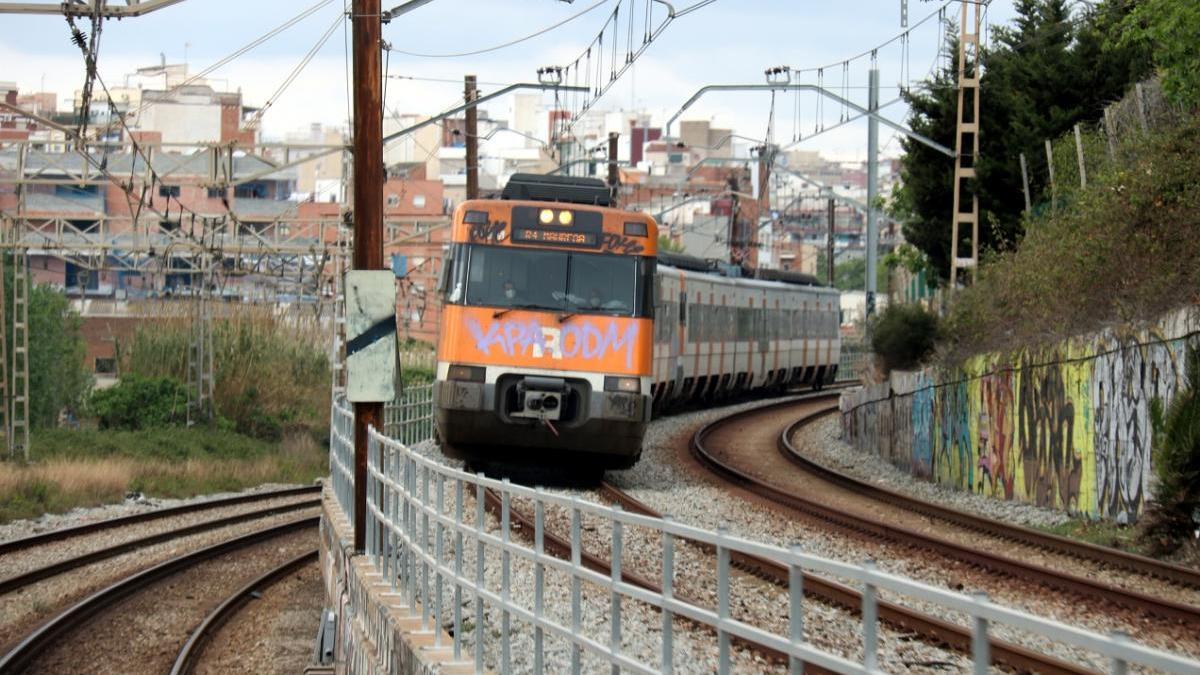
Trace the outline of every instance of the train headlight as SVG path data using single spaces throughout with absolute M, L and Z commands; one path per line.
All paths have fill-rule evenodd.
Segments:
M 449 368 L 447 376 L 448 380 L 455 380 L 475 382 L 485 382 L 485 367 L 452 364 Z
M 554 212 L 550 209 L 542 209 L 539 214 L 539 219 L 541 223 L 547 225 L 552 223 L 554 219 Z
M 640 393 L 640 378 L 634 377 L 626 377 L 606 376 L 604 382 L 604 387 L 605 391 L 616 392 Z
M 561 211 L 558 215 L 558 220 L 561 225 L 566 226 L 571 225 L 573 219 L 573 215 L 571 211 Z

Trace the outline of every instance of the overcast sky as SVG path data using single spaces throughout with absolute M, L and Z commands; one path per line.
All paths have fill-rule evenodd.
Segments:
M 840 62 L 901 34 L 899 0 L 721 0 L 675 20 L 597 106 L 608 109 L 646 108 L 662 123 L 702 85 L 714 83 L 762 83 L 764 68 L 781 65 L 803 68 L 839 63 L 825 74 L 824 85 L 865 104 L 868 58 L 850 63 L 844 80 Z M 524 43 L 485 54 L 460 58 L 415 57 L 392 53 L 388 69 L 392 75 L 453 80 L 446 82 L 388 79 L 386 106 L 400 112 L 434 113 L 461 99 L 461 76 L 474 72 L 483 83 L 535 81 L 538 66 L 566 64 L 587 47 L 618 0 L 437 0 L 384 26 L 384 38 L 398 49 L 429 54 L 455 53 L 499 45 L 549 26 L 600 3 L 596 8 L 565 25 Z M 293 17 L 319 0 L 189 0 L 143 17 L 105 23 L 101 41 L 100 74 L 111 88 L 139 66 L 187 61 L 195 73 Z M 264 132 L 273 138 L 316 122 L 342 126 L 347 118 L 345 0 L 332 0 L 308 18 L 213 74 L 217 84 L 244 91 L 246 104 L 262 105 L 290 71 L 336 22 L 331 38 L 264 118 Z M 62 17 L 0 14 L 0 80 L 17 82 L 22 91 L 49 90 L 68 100 L 83 80 L 82 58 Z M 898 82 L 919 80 L 935 62 L 940 31 L 935 20 L 911 30 L 907 59 L 898 41 L 878 52 L 883 103 L 896 99 Z M 685 114 L 684 119 L 708 118 L 745 136 L 764 137 L 773 105 L 767 93 L 708 95 Z M 818 126 L 815 97 L 778 94 L 775 101 L 775 140 L 788 145 L 801 130 L 806 137 Z M 845 159 L 865 157 L 865 123 L 858 121 L 798 145 Z M 1011 0 L 995 0 L 987 13 L 991 25 L 1007 22 L 1013 15 Z M 937 11 L 940 3 L 910 0 L 909 25 Z M 881 134 L 885 154 L 896 155 L 899 145 L 885 127 Z M 824 104 L 826 126 L 836 122 L 842 111 L 832 103 Z M 884 111 L 901 122 L 906 110 L 897 103 Z M 506 115 L 506 103 L 487 106 L 494 118 Z M 665 16 L 662 4 L 656 4 L 655 24 Z M 679 10 L 697 0 L 673 0 Z M 802 81 L 816 84 L 816 74 L 807 74 Z M 947 11 L 956 18 L 958 2 Z

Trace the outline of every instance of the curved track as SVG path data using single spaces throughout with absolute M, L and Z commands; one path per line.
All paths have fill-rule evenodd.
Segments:
M 8 673 L 21 671 L 64 640 L 67 635 L 79 629 L 119 601 L 145 590 L 156 582 L 199 565 L 218 556 L 301 530 L 316 527 L 319 522 L 319 517 L 309 517 L 254 532 L 174 558 L 132 575 L 93 594 L 59 614 L 26 637 L 15 647 L 0 658 L 0 672 Z
M 317 561 L 319 552 L 316 548 L 300 555 L 265 573 L 231 595 L 205 617 L 201 624 L 191 634 L 188 640 L 178 654 L 171 670 L 171 675 L 185 675 L 194 671 L 201 658 L 204 647 L 222 626 L 240 610 L 251 598 L 253 594 L 276 583 L 297 569 Z

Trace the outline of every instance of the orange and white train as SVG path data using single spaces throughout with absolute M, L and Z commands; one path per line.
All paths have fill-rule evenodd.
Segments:
M 569 461 L 579 466 L 629 467 L 640 459 L 643 435 L 653 413 L 677 402 L 723 398 L 740 393 L 833 381 L 839 350 L 836 291 L 777 280 L 733 278 L 706 269 L 704 261 L 658 256 L 656 223 L 646 214 L 609 207 L 608 188 L 599 180 L 519 174 L 511 178 L 500 199 L 464 201 L 455 211 L 441 286 L 443 301 L 435 393 L 437 433 L 447 454 L 469 460 Z

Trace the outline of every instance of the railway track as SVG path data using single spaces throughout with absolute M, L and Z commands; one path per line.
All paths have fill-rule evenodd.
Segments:
M 241 551 L 258 544 L 318 526 L 319 518 L 314 516 L 295 520 L 279 525 L 259 530 L 175 557 L 129 576 L 94 593 L 57 615 L 20 641 L 14 648 L 0 658 L 0 672 L 9 673 L 20 672 L 42 659 L 52 650 L 70 642 L 66 637 L 79 631 L 108 611 L 117 611 L 120 602 L 152 589 L 157 583 L 201 566 L 225 554 Z M 166 602 L 156 597 L 154 602 Z
M 790 440 L 800 426 L 834 410 L 826 404 L 813 410 L 812 403 L 820 404 L 824 397 L 813 397 L 803 401 L 787 401 L 738 412 L 706 424 L 693 435 L 690 452 L 705 467 L 763 500 L 770 501 L 849 533 L 935 553 L 942 558 L 952 558 L 975 568 L 1024 582 L 1031 581 L 1098 602 L 1103 607 L 1110 603 L 1169 620 L 1175 634 L 1185 634 L 1200 623 L 1200 608 L 1165 597 L 1154 596 L 1041 566 L 1021 559 L 995 554 L 905 527 L 888 524 L 886 517 L 858 512 L 830 501 L 831 490 L 843 488 L 837 476 L 817 468 L 814 472 L 827 487 L 788 485 L 777 464 L 757 471 L 747 462 L 748 452 L 734 459 L 716 449 L 711 441 L 715 431 L 723 429 L 724 436 L 753 426 L 762 427 L 761 417 L 764 413 L 791 410 L 801 405 L 808 406 L 799 420 L 793 419 L 774 442 L 777 447 L 769 450 L 795 462 L 799 454 Z M 1190 586 L 1190 573 L 1117 551 L 1115 557 L 1099 547 L 1073 542 L 1016 526 L 1010 530 L 1003 524 L 979 522 L 986 519 L 933 505 L 887 491 L 880 496 L 882 508 L 907 507 L 925 518 L 937 518 L 957 527 L 986 532 L 997 537 L 1099 563 L 1143 570 L 1146 575 Z M 868 499 L 877 487 L 843 476 L 847 491 L 851 481 L 858 483 L 858 500 Z M 1025 532 L 1031 533 L 1028 539 L 1020 539 Z M 805 467 L 816 465 L 806 460 Z M 946 518 L 938 518 L 944 511 Z
M 231 595 L 205 617 L 201 623 L 191 634 L 188 640 L 180 650 L 170 671 L 170 675 L 187 675 L 195 671 L 202 658 L 205 647 L 212 641 L 218 630 L 230 620 L 256 594 L 280 581 L 297 569 L 313 563 L 318 559 L 319 550 L 312 549 L 268 571 Z
M 320 499 L 311 499 L 236 514 L 227 517 L 209 520 L 125 541 L 112 546 L 97 549 L 35 568 L 13 576 L 0 579 L 0 595 L 15 592 L 33 584 L 60 574 L 156 544 L 212 530 L 308 508 L 314 508 L 320 505 Z M 49 539 L 42 543 L 52 543 L 62 539 Z M 102 525 L 113 521 L 101 521 Z M 120 525 L 109 525 L 114 528 Z
M 226 507 L 262 501 L 309 494 L 318 495 L 321 490 L 321 485 L 314 485 L 239 495 L 231 497 L 191 503 L 178 506 L 151 510 L 139 513 L 94 522 L 72 527 L 58 529 L 39 534 L 0 543 L 0 556 L 107 530 L 178 516 Z

